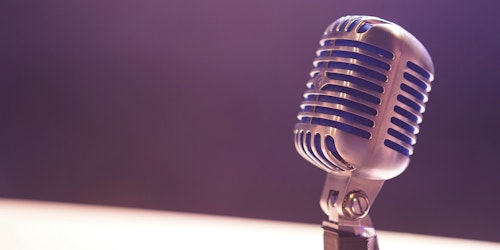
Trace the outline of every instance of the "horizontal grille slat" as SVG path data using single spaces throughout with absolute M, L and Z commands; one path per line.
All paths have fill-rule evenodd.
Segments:
M 358 41 L 353 40 L 337 39 L 338 40 L 334 40 L 333 44 L 336 46 L 341 46 L 354 47 L 366 50 L 391 60 L 394 59 L 394 54 L 391 52 L 373 45 Z M 324 43 L 325 47 L 326 46 L 332 45 L 332 40 L 326 40 Z
M 428 92 L 430 87 L 429 86 L 428 84 L 422 81 L 416 77 L 409 73 L 405 72 L 403 75 L 404 78 L 410 82 L 414 84 L 424 91 L 427 92 Z
M 395 112 L 403 116 L 411 121 L 418 124 L 420 119 L 415 115 L 408 111 L 404 109 L 399 106 L 395 106 L 394 109 Z
M 402 95 L 398 95 L 397 98 L 398 101 L 408 106 L 414 110 L 420 113 L 422 112 L 422 106 L 421 106 L 415 102 Z
M 402 83 L 400 86 L 401 90 L 402 90 L 418 99 L 423 102 L 427 101 L 426 100 L 426 98 L 423 94 L 411 87 L 406 84 Z
M 407 156 L 411 155 L 410 154 L 410 151 L 406 148 L 390 140 L 386 139 L 385 141 L 384 139 L 384 145 L 398 152 Z
M 342 98 L 326 95 L 317 95 L 317 100 L 318 101 L 325 102 L 333 104 L 339 104 L 350 108 L 355 109 L 369 115 L 375 116 L 378 112 L 374 109 L 365 105 L 361 104 L 357 102 Z M 308 100 L 311 101 L 315 100 L 315 98 L 310 98 L 313 99 L 314 100 Z M 316 95 L 309 95 L 312 96 L 316 96 Z
M 365 67 L 359 65 L 341 62 L 333 61 L 321 61 L 317 63 L 317 68 L 335 68 L 340 69 L 351 70 L 364 75 L 372 78 L 379 81 L 386 82 L 387 80 L 387 76 L 378 72 Z
M 412 145 L 414 144 L 414 140 L 411 138 L 398 131 L 391 128 L 389 128 L 387 132 L 388 132 L 389 135 L 393 136 L 398 139 L 408 144 Z
M 312 118 L 311 121 L 312 124 L 320 125 L 329 127 L 336 128 L 345 132 L 361 137 L 366 139 L 370 139 L 371 138 L 371 134 L 367 131 L 358 128 L 347 124 L 335 121 L 319 118 Z
M 410 61 L 407 62 L 407 67 L 425 78 L 429 81 L 431 80 L 431 74 L 426 70 L 414 63 Z
M 413 134 L 415 134 L 416 128 L 411 125 L 395 117 L 391 117 L 391 123 Z
M 341 117 L 354 122 L 368 127 L 372 127 L 374 126 L 374 122 L 373 121 L 358 115 L 348 112 L 341 110 L 331 108 L 327 107 L 318 106 L 313 109 L 313 111 L 318 113 L 327 114 Z
M 345 51 L 339 50 L 334 50 L 328 53 L 320 54 L 320 56 L 328 56 L 346 58 L 350 58 L 358 60 L 366 63 L 376 67 L 387 71 L 391 68 L 389 64 L 366 55 L 354 52 Z
M 360 86 L 361 87 L 380 93 L 383 93 L 383 87 L 372 82 L 354 76 L 336 73 L 327 72 L 326 74 L 329 79 L 350 82 Z
M 351 88 L 343 86 L 328 84 L 321 88 L 321 90 L 328 91 L 345 93 L 364 100 L 371 103 L 379 105 L 382 102 L 379 98 L 356 89 Z

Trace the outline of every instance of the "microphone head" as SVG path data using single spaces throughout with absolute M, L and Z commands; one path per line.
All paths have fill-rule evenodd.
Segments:
M 372 180 L 387 180 L 400 174 L 408 166 L 424 111 L 433 78 L 434 68 L 430 55 L 421 43 L 411 34 L 396 24 L 376 17 L 368 16 L 346 16 L 337 20 L 327 27 L 320 41 L 320 46 L 310 74 L 311 78 L 307 83 L 307 87 L 298 117 L 299 121 L 295 126 L 295 147 L 301 156 L 321 169 L 334 174 L 349 174 Z

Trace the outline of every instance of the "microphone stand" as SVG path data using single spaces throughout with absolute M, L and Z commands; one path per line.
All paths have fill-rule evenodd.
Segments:
M 379 250 L 378 246 L 376 233 L 368 213 L 370 207 L 380 190 L 384 182 L 383 180 L 373 180 L 365 179 L 350 175 L 341 175 L 327 174 L 325 184 L 320 202 L 323 211 L 329 216 L 329 220 L 322 223 L 322 227 L 324 230 L 324 250 Z
M 324 250 L 379 250 L 378 245 L 377 239 L 376 235 L 365 237 L 358 236 L 354 234 L 350 234 L 345 232 L 341 232 L 333 228 L 328 227 L 332 223 L 324 220 L 322 227 L 324 230 Z

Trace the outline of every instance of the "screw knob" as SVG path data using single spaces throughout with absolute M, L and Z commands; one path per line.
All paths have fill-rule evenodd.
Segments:
M 368 198 L 364 192 L 360 191 L 354 191 L 347 194 L 343 202 L 343 211 L 345 215 L 349 218 L 354 220 L 362 218 L 367 215 L 370 205 Z

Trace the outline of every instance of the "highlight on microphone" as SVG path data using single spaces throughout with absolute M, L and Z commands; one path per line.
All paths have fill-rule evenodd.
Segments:
M 336 21 L 327 28 L 320 42 L 320 46 L 310 74 L 311 78 L 307 83 L 308 90 L 304 93 L 305 99 L 300 106 L 302 111 L 298 114 L 299 122 L 295 128 L 295 146 L 300 155 L 313 164 L 329 172 L 360 171 L 360 174 L 376 179 L 388 179 L 398 175 L 405 169 L 413 152 L 413 148 L 422 118 L 433 78 L 433 64 L 427 52 L 417 39 L 397 25 L 379 18 L 366 16 L 347 16 Z M 367 168 L 378 169 L 377 171 L 362 171 Z
M 434 76 L 434 67 L 431 57 L 423 45 L 411 34 L 397 24 L 372 16 L 345 16 L 329 25 L 321 38 L 305 93 L 294 131 L 295 146 L 298 153 L 309 162 L 328 173 L 320 202 L 321 208 L 328 216 L 328 220 L 323 222 L 325 250 L 354 249 L 378 249 L 376 234 L 368 213 L 385 180 L 395 177 L 406 169 L 413 153 L 428 96 Z

